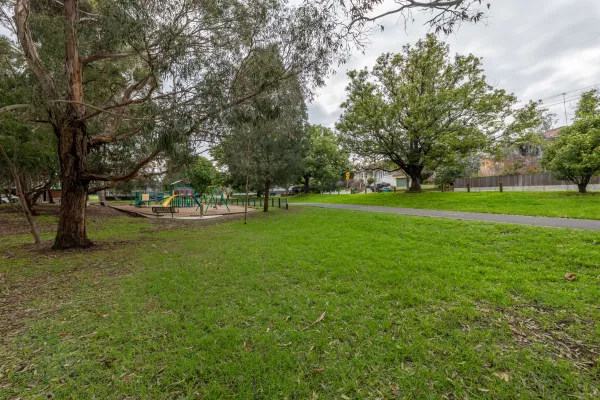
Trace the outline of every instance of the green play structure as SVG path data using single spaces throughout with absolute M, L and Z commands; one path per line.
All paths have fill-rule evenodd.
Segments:
M 211 208 L 215 209 L 219 206 L 225 206 L 229 212 L 231 211 L 228 205 L 228 200 L 227 195 L 223 192 L 222 187 L 214 186 L 210 186 L 206 189 L 209 196 L 202 211 L 203 214 L 206 214 Z M 196 198 L 197 207 L 202 207 L 202 202 L 199 202 Z
M 201 215 L 206 214 L 211 209 L 216 209 L 220 206 L 225 206 L 230 213 L 231 211 L 228 204 L 228 197 L 221 186 L 209 186 L 206 191 L 202 196 L 196 193 L 192 187 L 186 185 L 187 182 L 179 181 L 171 184 L 172 190 L 163 192 L 150 192 L 138 190 L 132 192 L 132 196 L 131 205 L 138 207 L 148 207 L 161 204 L 167 200 L 170 207 L 179 208 L 195 207 L 200 210 Z M 185 184 L 181 186 L 175 186 L 181 182 Z

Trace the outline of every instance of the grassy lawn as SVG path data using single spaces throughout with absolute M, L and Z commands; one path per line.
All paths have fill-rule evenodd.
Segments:
M 600 193 L 589 193 L 584 195 L 574 192 L 485 192 L 477 193 L 455 192 L 426 192 L 418 194 L 393 193 L 358 194 L 354 195 L 303 195 L 290 197 L 289 202 L 308 202 L 335 203 L 427 209 L 505 214 L 587 219 L 600 219 Z
M 334 210 L 295 209 L 254 217 L 246 227 L 239 221 L 201 227 L 190 224 L 167 227 L 146 219 L 108 218 L 91 222 L 90 236 L 101 245 L 96 249 L 58 254 L 30 248 L 27 235 L 17 235 L 1 249 L 6 256 L 0 259 L 0 313 L 14 312 L 2 307 L 8 296 L 23 295 L 24 326 L 0 339 L 0 398 L 118 398 L 360 399 L 365 398 L 599 398 L 600 309 L 598 305 L 600 278 L 600 233 L 550 229 Z M 578 275 L 571 283 L 563 276 L 569 271 Z

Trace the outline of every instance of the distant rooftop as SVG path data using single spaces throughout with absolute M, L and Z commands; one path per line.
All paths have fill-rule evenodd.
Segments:
M 561 130 L 565 127 L 563 126 L 548 131 L 544 133 L 544 138 L 548 140 L 555 139 L 560 131 Z

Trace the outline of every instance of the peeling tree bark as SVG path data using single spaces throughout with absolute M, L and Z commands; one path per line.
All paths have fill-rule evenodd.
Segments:
M 15 165 L 12 163 L 6 154 L 2 146 L 0 146 L 0 151 L 2 155 L 7 163 L 12 175 L 15 182 L 16 187 L 18 196 L 20 201 L 23 212 L 24 213 L 30 228 L 31 233 L 34 239 L 34 244 L 40 244 L 41 240 L 34 220 L 27 203 Z

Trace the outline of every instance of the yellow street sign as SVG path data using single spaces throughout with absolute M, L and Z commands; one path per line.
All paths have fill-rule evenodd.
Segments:
M 350 172 L 346 172 L 346 180 L 350 180 Z

